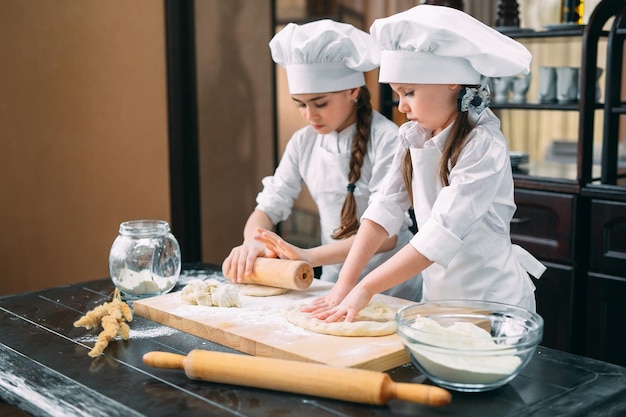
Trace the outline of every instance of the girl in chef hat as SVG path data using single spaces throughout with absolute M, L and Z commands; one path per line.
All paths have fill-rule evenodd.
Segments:
M 515 210 L 513 181 L 507 142 L 500 129 L 500 121 L 489 108 L 489 90 L 480 84 L 481 76 L 492 77 L 511 76 L 529 71 L 531 56 L 522 45 L 485 25 L 463 12 L 449 7 L 421 5 L 409 10 L 374 22 L 370 31 L 382 50 L 379 82 L 389 83 L 399 97 L 398 109 L 410 120 L 400 127 L 400 142 L 393 161 L 393 169 L 376 201 L 371 204 L 363 215 L 361 226 L 334 288 L 306 309 L 322 319 L 351 321 L 375 294 L 421 272 L 423 277 L 423 300 L 454 299 L 476 299 L 508 303 L 535 311 L 534 286 L 528 273 L 539 278 L 546 268 L 521 247 L 511 244 L 509 225 Z M 357 284 L 356 277 L 380 244 L 400 226 L 403 214 L 412 203 L 419 230 L 409 243 L 388 261 L 367 275 Z
M 263 190 L 257 195 L 257 206 L 248 219 L 244 229 L 244 242 L 233 249 L 222 265 L 224 273 L 236 282 L 241 282 L 245 274 L 250 274 L 256 258 L 264 256 L 306 260 L 314 266 L 322 266 L 322 279 L 336 282 L 341 262 L 345 259 L 359 226 L 359 219 L 370 202 L 381 192 L 383 179 L 389 170 L 397 142 L 398 126 L 372 109 L 369 92 L 365 84 L 364 72 L 377 68 L 380 61 L 380 50 L 369 34 L 350 25 L 329 20 L 322 20 L 300 25 L 289 23 L 269 43 L 273 60 L 286 69 L 289 90 L 292 100 L 308 124 L 293 134 L 273 175 L 263 179 Z M 295 199 L 299 196 L 304 181 L 319 210 L 322 246 L 304 249 L 291 245 L 272 232 L 277 223 L 289 217 Z M 375 268 L 408 243 L 413 235 L 409 228 L 411 223 L 406 211 L 391 238 L 385 239 L 364 267 L 364 273 Z M 392 295 L 413 300 L 421 300 L 421 277 L 417 275 L 386 292 Z

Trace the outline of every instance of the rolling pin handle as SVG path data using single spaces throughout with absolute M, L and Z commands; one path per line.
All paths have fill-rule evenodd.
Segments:
M 168 369 L 184 369 L 184 363 L 186 356 L 178 354 L 168 352 L 152 351 L 144 354 L 142 359 L 145 364 L 152 367 Z
M 395 399 L 432 406 L 442 406 L 450 404 L 452 397 L 448 390 L 438 387 L 424 384 L 410 383 L 398 383 L 391 381 L 393 382 L 388 386 L 391 391 L 390 397 Z

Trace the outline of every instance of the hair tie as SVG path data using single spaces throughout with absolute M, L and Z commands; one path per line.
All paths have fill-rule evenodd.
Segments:
M 461 89 L 458 96 L 457 103 L 458 110 L 461 112 L 467 112 L 470 107 L 474 107 L 477 113 L 479 114 L 490 105 L 490 93 L 488 85 L 483 84 L 479 88 L 463 86 Z
M 353 193 L 355 189 L 355 184 L 353 183 L 349 183 L 347 187 L 347 191 Z

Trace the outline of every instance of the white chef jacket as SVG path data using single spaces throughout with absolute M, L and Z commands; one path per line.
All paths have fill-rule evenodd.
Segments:
M 356 123 L 339 132 L 334 132 L 325 135 L 317 133 L 312 127 L 307 126 L 296 131 L 287 144 L 285 151 L 273 176 L 265 177 L 262 181 L 264 187 L 257 197 L 257 209 L 266 213 L 274 224 L 287 219 L 291 212 L 294 201 L 300 194 L 302 182 L 306 183 L 308 189 L 318 208 L 321 225 L 321 244 L 333 243 L 332 235 L 340 224 L 341 208 L 346 197 L 352 141 L 356 128 Z M 359 180 L 354 191 L 359 217 L 363 214 L 367 206 L 382 190 L 382 183 L 390 168 L 398 138 L 398 126 L 374 110 L 372 117 L 371 133 Z M 400 217 L 396 230 L 389 236 L 398 235 L 398 242 L 393 250 L 377 254 L 371 259 L 360 278 L 389 258 L 410 241 L 413 235 L 409 228 L 411 222 L 406 210 Z M 384 293 L 417 301 L 421 300 L 421 274 Z M 342 264 L 323 266 L 321 279 L 336 282 Z
M 476 126 L 471 132 L 456 164 L 449 173 L 449 186 L 443 187 L 438 176 L 440 159 L 452 125 L 434 137 L 416 122 L 405 123 L 400 129 L 400 142 L 397 148 L 392 168 L 382 191 L 362 216 L 379 224 L 392 236 L 403 223 L 403 216 L 410 204 L 400 169 L 406 149 L 410 149 L 413 168 L 413 204 L 419 231 L 409 243 L 434 263 L 423 271 L 423 301 L 443 299 L 475 299 L 502 302 L 535 310 L 534 286 L 528 272 L 538 278 L 546 268 L 522 248 L 510 242 L 510 221 L 516 209 L 514 201 L 514 186 L 507 143 L 500 129 L 499 119 L 488 108 L 479 115 L 471 108 L 470 115 Z

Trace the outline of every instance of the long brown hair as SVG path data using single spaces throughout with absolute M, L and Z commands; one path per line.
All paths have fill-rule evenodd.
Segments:
M 449 185 L 449 179 L 450 169 L 454 167 L 465 144 L 468 135 L 474 127 L 474 125 L 469 118 L 468 112 L 459 112 L 450 131 L 450 135 L 446 143 L 442 153 L 442 157 L 439 164 L 439 180 L 443 186 Z M 413 202 L 412 185 L 412 178 L 413 174 L 410 151 L 407 147 L 404 157 L 402 167 L 402 173 L 405 185 L 407 189 L 411 203 Z
M 353 137 L 351 148 L 351 154 L 349 164 L 348 185 L 347 183 L 348 191 L 341 210 L 341 223 L 332 236 L 333 239 L 344 239 L 356 234 L 360 224 L 359 221 L 356 201 L 353 193 L 355 185 L 361 176 L 361 168 L 363 164 L 371 131 L 372 113 L 371 97 L 367 86 L 362 86 L 355 102 L 356 108 L 356 131 Z

